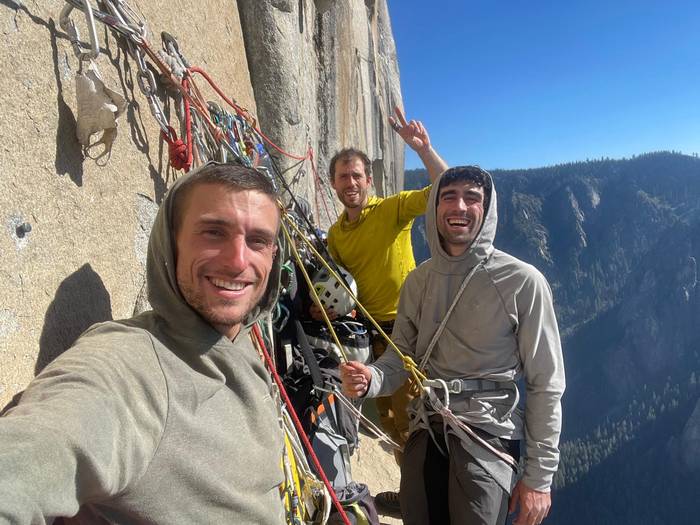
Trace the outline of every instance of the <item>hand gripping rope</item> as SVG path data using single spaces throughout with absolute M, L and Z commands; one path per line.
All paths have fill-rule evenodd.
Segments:
M 282 230 L 293 254 L 296 262 L 303 275 L 308 287 L 313 300 L 320 310 L 325 323 L 335 344 L 339 350 L 343 362 L 349 362 L 343 346 L 338 339 L 337 334 L 325 310 L 322 306 L 311 279 L 300 256 L 287 226 L 287 224 L 293 227 L 299 236 L 307 243 L 306 237 L 299 230 L 291 219 L 282 205 L 278 203 L 282 211 L 283 222 L 282 223 Z M 353 413 L 364 425 L 368 430 L 378 438 L 396 449 L 401 449 L 399 445 L 383 432 L 353 405 L 342 392 L 334 386 L 330 391 L 319 387 L 314 387 L 315 389 L 336 395 L 349 411 Z M 326 262 L 316 251 L 315 254 L 330 271 L 330 266 Z M 359 306 L 361 306 L 357 299 L 353 297 Z M 340 282 L 344 285 L 344 281 L 338 280 Z M 311 242 L 307 245 L 312 246 Z M 337 274 L 334 278 L 338 279 Z

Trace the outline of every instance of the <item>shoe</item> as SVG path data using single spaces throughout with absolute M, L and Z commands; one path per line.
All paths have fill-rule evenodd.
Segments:
M 382 514 L 389 515 L 393 517 L 401 517 L 401 512 L 399 496 L 399 492 L 387 491 L 385 492 L 380 492 L 374 496 L 375 505 Z

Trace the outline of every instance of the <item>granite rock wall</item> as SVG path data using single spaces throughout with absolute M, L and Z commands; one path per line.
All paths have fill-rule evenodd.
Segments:
M 314 150 L 319 180 L 315 182 L 313 173 L 305 165 L 297 178 L 293 159 L 279 158 L 282 169 L 289 168 L 294 192 L 307 198 L 323 226 L 336 218 L 339 208 L 329 196 L 327 177 L 329 160 L 339 148 L 353 146 L 365 151 L 372 160 L 376 191 L 381 195 L 393 193 L 403 185 L 403 141 L 388 127 L 388 118 L 394 106 L 402 103 L 396 54 L 386 2 L 355 0 L 277 1 L 238 0 L 249 65 L 261 125 L 275 142 L 288 145 L 293 151 L 302 152 L 310 145 Z
M 148 306 L 144 300 L 145 253 L 151 224 L 165 191 L 180 172 L 169 167 L 168 149 L 138 83 L 138 69 L 124 46 L 100 22 L 96 23 L 100 54 L 95 61 L 106 85 L 126 99 L 126 109 L 118 122 L 118 134 L 107 163 L 86 157 L 76 138 L 76 75 L 79 64 L 66 33 L 59 26 L 59 16 L 66 3 L 58 0 L 5 0 L 0 3 L 0 29 L 4 39 L 0 51 L 0 96 L 4 110 L 0 150 L 0 273 L 4 283 L 0 300 L 0 408 L 21 391 L 36 373 L 71 344 L 92 323 L 130 316 Z M 402 184 L 403 148 L 386 123 L 392 106 L 401 102 L 395 50 L 385 1 L 211 0 L 202 5 L 182 0 L 128 1 L 129 5 L 148 23 L 151 46 L 159 49 L 161 30 L 176 36 L 180 49 L 191 64 L 203 67 L 232 98 L 258 116 L 261 128 L 284 150 L 303 155 L 311 144 L 322 181 L 315 181 L 308 161 L 285 174 L 296 194 L 307 196 L 322 224 L 327 225 L 337 213 L 325 179 L 328 159 L 338 148 L 349 145 L 365 149 L 373 160 L 377 193 L 392 192 Z M 167 119 L 177 128 L 175 101 L 159 81 L 157 95 Z M 84 15 L 75 9 L 70 15 L 84 37 L 88 33 Z M 295 163 L 279 156 L 281 170 Z M 214 92 L 206 88 L 205 98 L 216 99 Z

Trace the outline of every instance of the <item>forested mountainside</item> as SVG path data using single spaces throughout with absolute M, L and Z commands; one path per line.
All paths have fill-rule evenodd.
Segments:
M 562 448 L 562 467 L 556 480 L 557 490 L 550 523 L 696 523 L 690 506 L 697 498 L 700 475 L 700 294 L 697 263 L 700 259 L 700 158 L 662 151 L 622 160 L 600 160 L 565 164 L 541 169 L 493 171 L 498 197 L 499 226 L 495 246 L 537 266 L 547 277 L 553 289 L 564 345 L 568 388 L 564 398 L 564 430 Z M 414 247 L 418 260 L 428 256 L 420 221 L 414 229 Z M 420 169 L 406 172 L 406 188 L 420 186 L 428 179 Z

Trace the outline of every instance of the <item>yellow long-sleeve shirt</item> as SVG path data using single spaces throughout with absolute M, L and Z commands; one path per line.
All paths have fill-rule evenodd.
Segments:
M 395 319 L 400 290 L 406 277 L 415 267 L 411 238 L 411 228 L 414 218 L 425 213 L 426 206 L 431 187 L 429 186 L 421 190 L 404 191 L 386 198 L 370 197 L 359 218 L 350 223 L 345 212 L 330 228 L 328 234 L 328 245 L 329 251 L 334 260 L 349 271 L 357 283 L 359 301 L 377 321 L 389 321 Z

